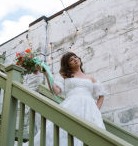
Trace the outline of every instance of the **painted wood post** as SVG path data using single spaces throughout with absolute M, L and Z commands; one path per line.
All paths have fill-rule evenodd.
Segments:
M 1 54 L 3 55 L 0 55 L 0 71 L 5 72 L 5 68 L 3 64 L 4 64 L 5 59 L 5 55 Z
M 3 55 L 0 55 L 0 71 L 4 72 L 5 70 L 5 68 L 3 64 L 5 59 L 5 55 L 1 54 Z M 0 87 L 0 107 L 2 104 L 2 91 Z M 1 111 L 0 113 L 0 139 L 1 137 Z
M 13 97 L 11 96 L 12 90 L 12 81 L 16 81 L 21 82 L 22 75 L 21 73 L 23 72 L 23 68 L 20 67 L 15 65 L 11 65 L 7 67 L 6 66 L 5 70 L 7 73 L 7 77 L 5 93 L 3 101 L 2 119 L 1 132 L 2 130 L 0 142 L 0 146 L 12 146 L 14 145 L 15 133 L 16 122 L 17 110 L 17 105 L 18 101 Z

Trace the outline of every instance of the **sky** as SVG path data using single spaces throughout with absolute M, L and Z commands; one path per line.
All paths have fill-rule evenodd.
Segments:
M 42 16 L 44 16 L 48 17 L 54 14 L 68 6 L 78 1 L 79 0 L 0 0 L 0 5 L 1 3 L 0 10 L 0 44 L 1 44 L 9 40 L 23 32 L 29 29 L 29 24 Z

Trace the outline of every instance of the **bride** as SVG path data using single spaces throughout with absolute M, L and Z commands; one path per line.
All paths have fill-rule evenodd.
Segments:
M 65 99 L 59 106 L 63 107 L 64 108 L 82 119 L 86 120 L 90 123 L 94 124 L 99 127 L 103 129 L 105 129 L 105 128 L 101 114 L 100 109 L 103 103 L 104 97 L 104 91 L 103 86 L 92 77 L 84 73 L 82 66 L 81 58 L 80 58 L 75 54 L 72 52 L 68 52 L 62 56 L 61 61 L 61 65 L 60 70 L 59 72 L 62 78 L 62 80 L 58 81 L 59 80 L 54 81 L 54 83 L 52 87 L 56 95 L 63 93 L 64 93 L 65 97 Z M 52 138 L 53 138 L 51 131 L 53 131 L 50 129 L 54 127 L 53 126 L 52 122 L 48 121 L 47 128 L 47 133 L 46 142 L 47 146 L 53 146 Z M 64 130 L 60 129 L 60 146 L 67 146 L 67 134 Z M 40 132 L 38 132 L 36 136 L 34 138 L 34 146 L 39 146 L 40 144 Z M 74 146 L 82 146 L 83 144 L 81 141 L 76 138 L 74 138 Z M 28 146 L 28 142 L 22 145 L 24 146 Z

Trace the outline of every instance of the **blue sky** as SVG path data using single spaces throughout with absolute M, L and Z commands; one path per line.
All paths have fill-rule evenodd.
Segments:
M 66 7 L 74 3 L 79 0 L 0 0 L 1 5 L 0 12 L 0 44 L 4 43 L 5 42 L 28 29 L 29 24 L 38 18 L 44 15 L 48 17 L 64 8 L 63 5 L 64 4 L 65 8 Z M 62 5 L 62 1 L 63 3 Z

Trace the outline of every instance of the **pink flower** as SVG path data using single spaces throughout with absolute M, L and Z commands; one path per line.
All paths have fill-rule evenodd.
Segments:
M 19 57 L 20 55 L 20 53 L 18 52 L 16 52 L 16 57 Z

